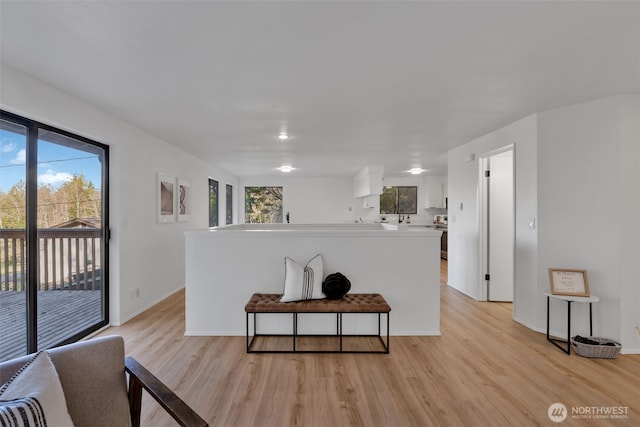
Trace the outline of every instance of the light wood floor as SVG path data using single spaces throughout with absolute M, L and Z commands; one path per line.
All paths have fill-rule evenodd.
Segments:
M 391 353 L 387 355 L 347 354 L 246 354 L 244 337 L 184 337 L 184 291 L 179 292 L 122 326 L 110 328 L 101 335 L 119 334 L 124 336 L 127 351 L 150 369 L 214 426 L 484 426 L 587 425 L 638 426 L 640 422 L 640 355 L 622 355 L 615 359 L 588 359 L 574 354 L 568 356 L 547 342 L 544 335 L 532 331 L 511 320 L 511 304 L 477 302 L 446 286 L 446 262 L 443 262 L 441 302 L 441 337 L 391 337 Z M 547 414 L 549 405 L 561 401 L 571 413 L 572 407 L 628 407 L 627 419 L 591 420 L 569 418 L 561 424 L 552 423 Z M 175 425 L 147 398 L 143 403 L 143 426 Z

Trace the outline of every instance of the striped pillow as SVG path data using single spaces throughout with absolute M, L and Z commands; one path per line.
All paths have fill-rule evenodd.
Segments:
M 47 426 L 72 427 L 73 424 L 68 412 L 65 397 L 55 368 L 45 351 L 40 351 L 6 383 L 0 387 L 0 425 L 12 427 L 43 427 Z
M 288 302 L 315 299 L 322 299 L 327 298 L 322 291 L 323 271 L 323 262 L 322 255 L 318 254 L 303 266 L 297 263 L 292 259 L 288 257 L 285 258 L 285 282 L 283 295 L 280 300 L 282 302 Z

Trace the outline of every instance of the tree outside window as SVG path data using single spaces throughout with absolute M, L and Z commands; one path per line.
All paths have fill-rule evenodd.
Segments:
M 283 187 L 245 187 L 245 223 L 283 223 Z
M 417 186 L 388 186 L 383 188 L 383 192 L 380 196 L 380 214 L 417 214 Z

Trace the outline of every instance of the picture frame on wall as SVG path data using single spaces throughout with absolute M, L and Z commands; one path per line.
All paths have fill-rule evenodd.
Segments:
M 177 205 L 178 222 L 189 222 L 191 215 L 191 208 L 190 203 L 191 195 L 190 182 L 185 180 L 179 179 L 178 182 Z
M 162 224 L 175 222 L 176 212 L 176 177 L 163 173 L 158 173 L 157 184 L 157 221 Z
M 571 269 L 549 268 L 549 276 L 551 289 L 551 293 L 554 295 L 576 296 L 589 297 L 590 293 L 588 281 L 587 271 L 583 269 Z

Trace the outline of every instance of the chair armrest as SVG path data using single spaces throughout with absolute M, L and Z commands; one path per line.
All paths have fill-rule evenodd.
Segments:
M 131 415 L 132 427 L 140 427 L 140 418 L 142 389 L 146 390 L 167 412 L 176 421 L 182 426 L 205 427 L 209 424 L 204 420 L 181 399 L 156 377 L 131 356 L 125 358 L 125 370 L 130 374 L 129 381 L 129 400 Z

